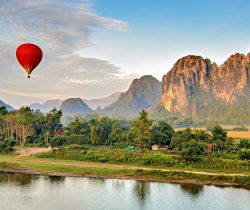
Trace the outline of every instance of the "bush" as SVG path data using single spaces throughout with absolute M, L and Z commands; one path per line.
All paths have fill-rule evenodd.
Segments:
M 250 141 L 247 139 L 243 139 L 242 141 L 241 139 L 239 146 L 241 149 L 245 148 L 246 149 L 250 149 Z
M 215 142 L 216 141 L 220 141 L 225 142 L 227 138 L 227 133 L 221 126 L 217 125 L 216 125 L 212 128 L 211 132 L 213 137 L 212 136 L 212 140 Z
M 50 145 L 53 147 L 60 147 L 64 145 L 70 145 L 74 144 L 77 145 L 81 145 L 89 143 L 87 138 L 85 137 L 87 136 L 81 135 L 71 135 L 69 136 L 59 136 L 55 137 L 50 141 Z
M 196 141 L 195 140 L 191 140 L 191 141 L 184 143 L 183 142 L 181 153 L 181 157 L 185 159 L 186 160 L 192 161 L 196 161 L 200 159 L 199 155 L 203 154 L 205 150 L 204 149 L 204 144 Z
M 51 147 L 58 147 L 62 146 L 66 144 L 66 136 L 56 136 L 58 137 L 54 137 L 50 142 Z
M 76 144 L 72 144 L 68 146 L 67 145 L 67 149 L 73 150 L 77 150 L 81 149 L 80 145 Z
M 250 160 L 250 149 L 243 149 L 239 151 L 239 158 L 242 160 Z
M 13 151 L 13 146 L 15 145 L 15 141 L 11 138 L 8 138 L 3 141 L 0 141 L 0 153 L 8 153 Z

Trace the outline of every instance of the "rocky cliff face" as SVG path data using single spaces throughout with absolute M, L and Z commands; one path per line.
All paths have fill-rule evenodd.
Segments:
M 133 80 L 129 88 L 126 92 L 121 94 L 117 101 L 112 104 L 103 110 L 102 113 L 105 114 L 119 116 L 133 116 L 143 109 L 146 109 L 156 104 L 159 104 L 161 99 L 161 83 L 157 79 L 150 75 L 146 75 L 138 79 Z
M 175 113 L 182 117 L 196 117 L 202 110 L 211 108 L 211 106 L 216 106 L 217 104 L 234 105 L 241 103 L 242 97 L 245 97 L 249 87 L 249 83 L 250 79 L 249 75 L 250 65 L 250 53 L 246 56 L 238 53 L 233 55 L 223 64 L 219 67 L 208 59 L 205 59 L 200 56 L 189 55 L 178 60 L 173 67 L 170 72 L 163 76 L 163 84 L 162 103 L 166 110 L 170 112 Z
M 248 87 L 249 79 L 249 70 L 250 54 L 246 55 L 242 54 L 237 53 L 237 54 L 230 56 L 230 57 L 227 61 L 222 64 L 214 74 L 212 79 L 214 83 L 212 87 L 213 94 L 217 100 L 227 104 L 238 104 L 241 97 L 245 95 Z

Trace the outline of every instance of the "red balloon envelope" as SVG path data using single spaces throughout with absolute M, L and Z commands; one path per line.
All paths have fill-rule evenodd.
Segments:
M 24 68 L 28 75 L 28 78 L 30 78 L 30 75 L 33 70 L 38 66 L 41 61 L 43 56 L 43 52 L 42 51 L 38 46 L 34 44 L 27 43 L 19 46 L 16 51 L 16 55 L 17 59 L 22 66 Z

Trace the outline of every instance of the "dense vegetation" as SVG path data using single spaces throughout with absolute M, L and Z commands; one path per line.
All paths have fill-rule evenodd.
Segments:
M 16 144 L 23 146 L 27 144 L 31 144 L 46 145 L 48 144 L 54 132 L 63 130 L 63 127 L 60 121 L 62 115 L 61 111 L 54 109 L 49 112 L 45 115 L 39 111 L 34 111 L 27 107 L 23 107 L 18 110 L 13 111 L 9 113 L 4 107 L 0 107 L 0 152 L 7 151 L 5 152 L 11 151 L 11 147 L 12 147 Z
M 120 154 L 121 158 L 129 160 L 136 159 L 141 163 L 152 162 L 163 162 L 167 164 L 168 160 L 179 161 L 180 158 L 185 161 L 198 161 L 206 159 L 212 155 L 219 158 L 224 157 L 231 159 L 250 160 L 250 143 L 248 139 L 237 141 L 227 137 L 227 132 L 218 125 L 214 125 L 209 132 L 204 130 L 194 130 L 189 128 L 182 130 L 175 131 L 166 121 L 158 121 L 149 119 L 147 111 L 141 111 L 139 117 L 131 121 L 120 120 L 94 115 L 86 119 L 82 119 L 77 117 L 65 127 L 60 123 L 62 112 L 54 109 L 46 114 L 44 114 L 37 110 L 33 111 L 28 107 L 23 107 L 18 110 L 8 112 L 4 107 L 0 107 L 0 152 L 10 152 L 15 144 L 23 146 L 29 144 L 41 146 L 63 147 L 67 146 L 79 150 L 76 154 L 70 153 L 78 159 L 91 160 L 98 159 L 100 150 L 92 150 L 93 155 L 89 150 L 80 148 L 90 145 L 94 148 L 96 146 L 103 146 L 111 148 L 119 148 L 124 152 L 119 152 L 113 149 L 114 153 Z M 151 146 L 157 144 L 164 152 L 154 154 L 150 153 Z M 53 155 L 57 154 L 59 156 L 63 154 L 65 159 L 70 157 L 64 148 Z M 115 154 L 111 154 L 107 151 L 103 152 L 109 155 L 114 161 L 119 162 Z M 135 148 L 135 152 L 124 151 L 124 148 L 129 145 L 131 150 Z M 163 153 L 171 153 L 179 158 L 176 158 L 164 155 Z M 101 159 L 105 160 L 106 156 L 101 155 Z

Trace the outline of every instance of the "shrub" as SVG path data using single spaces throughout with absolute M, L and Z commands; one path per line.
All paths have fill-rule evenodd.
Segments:
M 59 136 L 55 137 L 50 141 L 50 145 L 53 147 L 59 147 L 65 145 L 69 145 L 73 144 L 80 145 L 87 144 L 88 142 L 88 138 L 87 140 L 86 136 L 82 135 L 71 135 L 69 136 Z
M 250 149 L 243 149 L 239 151 L 239 158 L 242 160 L 250 160 Z
M 212 128 L 211 132 L 213 137 L 212 136 L 212 140 L 215 142 L 216 141 L 220 141 L 225 142 L 227 138 L 227 133 L 221 126 L 217 125 L 216 125 Z
M 246 148 L 246 149 L 250 149 L 250 141 L 246 139 L 242 139 L 244 140 L 241 140 L 239 146 L 241 149 Z
M 11 138 L 8 138 L 2 141 L 0 141 L 0 153 L 8 153 L 13 151 L 13 146 L 15 145 L 15 141 Z
M 68 146 L 67 145 L 67 149 L 73 150 L 77 150 L 81 149 L 80 145 L 76 144 L 72 144 Z
M 195 140 L 191 140 L 191 141 L 184 143 L 183 142 L 181 153 L 181 157 L 185 159 L 186 160 L 192 161 L 196 161 L 200 159 L 199 155 L 203 154 L 204 152 L 204 144 L 196 141 Z
M 56 136 L 58 137 L 54 137 L 50 142 L 51 147 L 57 147 L 62 146 L 66 144 L 66 136 Z

